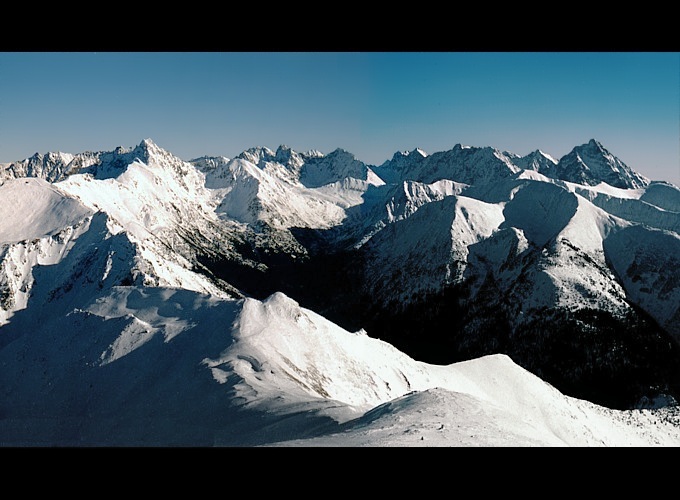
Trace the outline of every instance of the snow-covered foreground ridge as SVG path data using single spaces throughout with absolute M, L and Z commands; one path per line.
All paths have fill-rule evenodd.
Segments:
M 0 168 L 0 444 L 7 446 L 179 445 L 183 446 L 324 445 L 381 446 L 489 446 L 627 446 L 680 444 L 673 407 L 649 410 L 614 411 L 562 393 L 500 353 L 442 366 L 420 362 L 362 330 L 349 332 L 279 291 L 257 299 L 243 289 L 252 277 L 269 276 L 271 254 L 301 260 L 313 251 L 300 234 L 324 234 L 324 240 L 361 253 L 364 292 L 384 303 L 406 302 L 466 282 L 470 298 L 502 297 L 498 312 L 518 314 L 512 325 L 520 332 L 526 318 L 552 307 L 573 312 L 587 307 L 625 316 L 637 305 L 678 338 L 680 279 L 680 190 L 670 184 L 650 182 L 627 167 L 593 140 L 558 161 L 539 151 L 523 157 L 494 149 L 456 146 L 450 151 L 428 155 L 420 150 L 397 154 L 382 166 L 367 166 L 345 151 L 296 153 L 288 148 L 253 148 L 232 159 L 214 157 L 183 161 L 146 139 L 135 148 L 96 153 L 40 155 Z
M 38 333 L 25 331 L 36 320 L 24 314 L 4 328 L 3 335 L 15 338 L 1 349 L 3 399 L 0 441 L 5 446 L 177 445 L 222 446 L 280 445 L 312 446 L 638 446 L 680 444 L 680 431 L 663 411 L 613 411 L 564 395 L 500 354 L 444 367 L 414 361 L 388 344 L 359 332 L 347 332 L 278 292 L 264 301 L 223 299 L 180 289 L 134 287 L 113 287 L 107 294 L 86 300 L 62 318 L 43 318 Z

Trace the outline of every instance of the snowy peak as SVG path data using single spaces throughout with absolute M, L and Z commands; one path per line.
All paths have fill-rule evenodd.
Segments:
M 550 176 L 551 172 L 558 163 L 553 157 L 545 153 L 539 149 L 534 151 L 523 157 L 517 157 L 512 159 L 513 163 L 524 170 L 530 170 L 535 171 L 547 176 Z
M 626 189 L 636 189 L 646 187 L 649 183 L 649 179 L 637 173 L 603 147 L 598 141 L 592 139 L 587 143 L 576 147 L 569 153 L 561 158 L 553 170 L 551 177 L 580 184 L 591 185 L 596 185 L 603 182 L 615 187 Z
M 186 175 L 193 165 L 181 159 L 155 144 L 151 139 L 145 139 L 132 149 L 119 146 L 109 152 L 100 152 L 95 155 L 96 159 L 86 167 L 69 173 L 91 174 L 95 179 L 101 180 L 120 177 L 127 170 L 130 165 L 136 162 L 144 164 L 151 168 L 159 170 L 169 170 L 175 175 L 181 177 Z
M 419 148 L 416 148 L 411 151 L 405 150 L 407 151 L 399 151 L 395 152 L 392 158 L 391 162 L 398 162 L 403 159 L 409 157 L 409 161 L 418 161 L 427 156 L 426 152 Z
M 491 147 L 476 147 L 457 143 L 450 150 L 438 152 L 428 155 L 421 150 L 405 151 L 397 151 L 391 159 L 376 167 L 375 171 L 385 182 L 393 184 L 408 180 L 416 181 L 428 184 L 443 179 L 473 185 L 483 185 L 509 178 L 523 170 L 536 172 L 548 178 L 595 186 L 603 182 L 617 188 L 628 189 L 637 189 L 646 187 L 651 182 L 647 178 L 637 173 L 612 154 L 598 141 L 592 139 L 585 144 L 578 146 L 559 160 L 539 149 L 523 156 Z
M 406 180 L 409 171 L 416 170 L 422 161 L 427 155 L 423 150 L 416 148 L 411 151 L 399 151 L 395 152 L 391 159 L 386 161 L 374 170 L 382 179 L 388 183 L 399 183 Z
M 259 147 L 251 148 L 236 156 L 251 163 L 260 169 L 286 182 L 294 184 L 300 183 L 305 187 L 314 188 L 351 178 L 362 180 L 368 180 L 368 168 L 351 154 L 339 148 L 326 155 L 316 150 L 311 150 L 307 152 L 298 152 L 285 145 L 281 145 L 274 151 L 266 147 Z
M 74 155 L 60 152 L 51 152 L 44 154 L 36 153 L 31 157 L 21 161 L 11 163 L 6 165 L 4 169 L 0 170 L 0 183 L 9 178 L 34 177 L 41 178 L 50 182 L 54 182 L 59 180 L 67 174 L 70 165 L 74 158 Z
M 280 145 L 277 149 L 274 155 L 274 161 L 293 168 L 298 170 L 304 162 L 304 157 L 300 154 L 293 150 L 289 147 L 285 145 Z
M 399 153 L 376 169 L 376 173 L 387 182 L 391 183 L 411 180 L 429 184 L 444 179 L 467 184 L 485 184 L 509 177 L 520 170 L 509 157 L 497 149 L 489 147 L 474 147 L 457 144 L 450 150 L 431 154 L 426 156 L 419 150 L 415 150 L 417 154 L 409 154 Z
M 350 178 L 361 180 L 368 180 L 369 176 L 369 169 L 366 164 L 356 159 L 354 155 L 340 148 L 324 156 L 318 157 L 308 158 L 300 172 L 300 182 L 305 186 L 309 188 L 314 188 L 341 181 Z
M 222 156 L 201 156 L 203 157 L 196 158 L 189 161 L 189 163 L 193 164 L 197 169 L 205 174 L 212 172 L 224 167 L 230 160 L 229 158 Z
M 275 153 L 270 149 L 266 147 L 259 147 L 250 148 L 246 150 L 239 154 L 236 158 L 240 158 L 248 161 L 256 165 L 257 165 L 262 161 L 270 159 L 274 157 Z

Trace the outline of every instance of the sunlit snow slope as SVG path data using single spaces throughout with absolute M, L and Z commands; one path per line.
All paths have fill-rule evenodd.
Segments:
M 95 153 L 50 153 L 0 167 L 0 446 L 672 446 L 680 444 L 677 408 L 680 295 L 680 191 L 673 185 L 645 180 L 592 139 L 558 161 L 539 150 L 524 157 L 492 148 L 462 146 L 429 155 L 420 149 L 399 153 L 379 167 L 368 166 L 346 151 L 298 153 L 287 147 L 250 149 L 235 158 L 205 157 L 185 162 L 147 139 L 134 148 Z M 434 364 L 419 360 L 395 347 L 392 338 L 430 347 L 445 356 L 443 345 L 465 361 Z M 612 410 L 558 390 L 548 377 L 573 391 L 638 405 L 649 409 Z M 359 327 L 352 329 L 326 319 L 324 310 Z M 301 306 L 305 301 L 323 306 L 318 310 Z

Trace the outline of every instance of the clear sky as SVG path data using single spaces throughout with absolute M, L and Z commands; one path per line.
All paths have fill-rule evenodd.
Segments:
M 327 153 L 342 147 L 366 163 L 379 165 L 398 151 L 419 147 L 429 153 L 451 149 L 457 142 L 473 146 L 490 146 L 524 155 L 538 148 L 558 159 L 575 147 L 595 137 L 613 154 L 646 177 L 680 184 L 680 52 L 153 52 L 0 52 L 0 162 L 18 161 L 39 152 L 109 151 L 118 146 L 132 147 L 146 138 L 185 160 L 205 155 L 233 157 L 249 147 L 264 146 L 275 149 L 283 143 L 299 151 L 314 149 Z

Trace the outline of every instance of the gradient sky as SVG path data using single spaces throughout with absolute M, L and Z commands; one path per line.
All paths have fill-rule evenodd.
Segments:
M 133 147 L 146 138 L 185 160 L 205 155 L 234 157 L 249 147 L 264 146 L 275 149 L 283 143 L 299 151 L 345 149 L 366 163 L 379 165 L 398 151 L 419 147 L 429 153 L 451 149 L 457 143 L 475 146 L 491 146 L 523 155 L 539 148 L 557 159 L 594 137 L 612 153 L 644 176 L 680 185 L 680 52 L 267 52 L 0 52 L 0 162 L 18 161 L 39 152 L 111 151 L 118 146 Z

